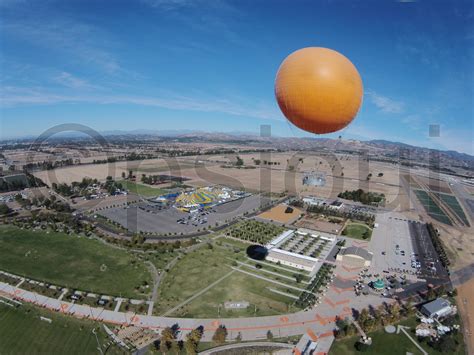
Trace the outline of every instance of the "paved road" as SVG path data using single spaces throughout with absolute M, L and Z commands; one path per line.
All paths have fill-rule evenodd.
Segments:
M 385 302 L 392 302 L 392 300 L 372 295 L 355 297 L 352 290 L 348 291 L 331 286 L 322 298 L 322 303 L 309 310 L 285 315 L 273 316 L 221 319 L 175 318 L 158 316 L 140 315 L 130 312 L 116 312 L 98 307 L 92 307 L 59 300 L 41 295 L 4 283 L 0 281 L 0 292 L 3 296 L 34 304 L 52 310 L 80 318 L 86 318 L 102 322 L 126 326 L 131 325 L 159 331 L 166 327 L 179 326 L 179 340 L 183 338 L 189 331 L 202 326 L 204 330 L 202 341 L 211 341 L 214 333 L 219 325 L 225 325 L 228 331 L 228 340 L 235 339 L 240 332 L 243 341 L 248 341 L 266 339 L 266 335 L 269 329 L 277 338 L 306 334 L 316 335 L 319 339 L 323 339 L 325 349 L 318 349 L 318 351 L 328 351 L 331 343 L 336 315 L 341 318 L 352 317 L 353 311 L 371 306 L 376 307 Z M 338 265 L 334 272 L 344 278 L 350 278 L 356 276 L 359 270 L 348 270 L 342 265 Z

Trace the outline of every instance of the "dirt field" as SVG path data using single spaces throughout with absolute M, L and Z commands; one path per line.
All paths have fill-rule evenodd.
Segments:
M 339 192 L 346 190 L 362 189 L 385 194 L 387 202 L 385 207 L 398 211 L 408 211 L 413 208 L 409 199 L 399 180 L 401 174 L 398 168 L 392 165 L 376 162 L 359 161 L 357 157 L 343 155 L 333 156 L 325 156 L 285 153 L 245 154 L 241 155 L 245 165 L 254 169 L 223 168 L 223 165 L 235 160 L 235 155 L 230 155 L 187 157 L 171 159 L 156 159 L 140 161 L 120 162 L 113 164 L 88 165 L 76 166 L 40 172 L 34 174 L 49 185 L 53 182 L 65 182 L 80 181 L 84 176 L 103 180 L 109 175 L 117 178 L 121 177 L 122 172 L 126 173 L 130 170 L 137 174 L 143 173 L 148 174 L 159 173 L 185 177 L 191 179 L 185 183 L 194 186 L 205 186 L 218 184 L 246 190 L 280 193 L 284 192 L 301 196 L 313 195 L 325 198 L 335 198 Z M 302 185 L 302 180 L 305 174 L 316 170 L 326 174 L 326 185 L 320 187 Z M 263 161 L 272 162 L 272 165 L 263 165 Z M 366 178 L 369 173 L 373 175 L 369 182 Z M 289 171 L 288 166 L 293 166 L 295 171 Z M 257 159 L 261 161 L 260 165 L 254 164 Z M 379 173 L 384 174 L 379 177 Z
M 452 193 L 452 192 L 448 184 L 444 181 L 439 180 L 435 179 L 430 179 L 422 177 L 417 177 L 417 179 L 424 184 L 428 186 L 430 190 L 438 192 L 447 193 Z
M 469 334 L 466 338 L 468 350 L 468 354 L 474 354 L 474 339 L 473 335 L 474 327 L 474 293 L 472 292 L 474 289 L 474 278 L 469 281 L 465 283 L 461 286 L 457 288 L 458 292 L 457 300 L 457 304 L 462 317 L 465 329 L 465 334 Z
M 193 159 L 183 159 L 154 159 L 139 161 L 128 161 L 105 164 L 96 164 L 73 166 L 51 170 L 38 172 L 34 174 L 43 180 L 46 184 L 51 185 L 52 182 L 61 183 L 66 183 L 70 184 L 74 181 L 81 181 L 83 177 L 95 178 L 99 180 L 105 180 L 107 176 L 111 176 L 118 180 L 124 171 L 127 175 L 131 169 L 138 177 L 142 174 L 166 174 L 179 176 L 183 176 L 182 172 L 184 168 L 194 170 L 194 166 L 199 163 L 194 163 Z
M 285 213 L 288 206 L 284 204 L 280 204 L 257 216 L 258 218 L 263 219 L 275 221 L 284 224 L 290 224 L 295 220 L 302 214 L 301 210 L 294 207 L 290 207 L 294 210 L 290 213 Z
M 295 223 L 295 227 L 296 226 L 300 228 L 304 228 L 334 234 L 338 234 L 342 231 L 343 227 L 343 223 L 333 223 L 323 220 L 317 219 L 311 216 L 305 216 L 300 220 Z

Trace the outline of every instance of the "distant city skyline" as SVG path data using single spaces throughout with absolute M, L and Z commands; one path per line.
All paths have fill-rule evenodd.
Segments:
M 426 147 L 457 151 L 473 155 L 473 73 L 474 9 L 471 1 L 393 2 L 368 1 L 358 2 L 271 1 L 238 1 L 162 0 L 123 1 L 41 1 L 0 0 L 1 62 L 1 112 L 0 139 L 39 134 L 52 126 L 63 123 L 81 123 L 99 131 L 147 129 L 152 130 L 178 130 L 185 129 L 213 132 L 250 132 L 258 134 L 261 124 L 270 124 L 274 135 L 336 138 L 340 136 L 363 140 L 382 139 Z M 288 123 L 279 110 L 273 94 L 274 79 L 279 66 L 285 57 L 297 49 L 311 46 L 331 47 L 347 56 L 357 67 L 363 80 L 365 94 L 361 111 L 349 127 L 334 134 L 318 136 L 305 133 Z

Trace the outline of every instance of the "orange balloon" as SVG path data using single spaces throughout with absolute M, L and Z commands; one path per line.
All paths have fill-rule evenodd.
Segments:
M 298 127 L 306 131 L 319 134 L 335 132 L 345 127 L 354 119 L 361 106 L 363 94 L 363 84 L 357 69 L 345 56 L 333 50 L 319 47 L 310 47 L 298 50 L 289 55 L 283 62 L 278 71 L 275 82 L 275 95 L 281 110 L 288 120 Z

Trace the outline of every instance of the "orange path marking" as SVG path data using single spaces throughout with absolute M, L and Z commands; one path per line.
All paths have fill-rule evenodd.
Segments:
M 320 338 L 332 336 L 333 334 L 333 332 L 332 331 L 328 331 L 324 333 L 321 333 L 319 336 Z
M 307 333 L 309 336 L 313 341 L 317 341 L 318 337 L 316 335 L 312 330 L 313 329 L 307 328 Z

